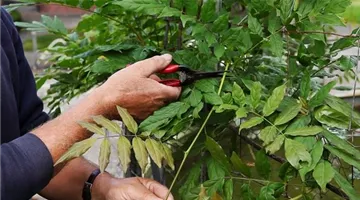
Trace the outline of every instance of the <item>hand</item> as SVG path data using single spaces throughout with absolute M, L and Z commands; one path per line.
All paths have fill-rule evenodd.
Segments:
M 103 85 L 98 88 L 100 91 L 102 101 L 105 100 L 105 114 L 113 115 L 116 114 L 116 104 L 128 110 L 130 114 L 139 119 L 144 119 L 158 109 L 170 101 L 176 100 L 180 94 L 181 88 L 167 86 L 162 84 L 158 83 L 157 78 L 154 74 L 163 69 L 171 62 L 172 58 L 170 54 L 166 54 L 161 56 L 156 56 L 136 63 L 126 68 L 119 71 L 111 76 Z
M 128 178 L 120 179 L 111 177 L 107 175 L 103 176 L 96 179 L 95 180 L 93 188 L 93 195 L 94 199 L 111 200 L 164 200 L 169 190 L 164 186 L 154 180 L 142 178 Z M 175 200 L 171 194 L 167 200 Z

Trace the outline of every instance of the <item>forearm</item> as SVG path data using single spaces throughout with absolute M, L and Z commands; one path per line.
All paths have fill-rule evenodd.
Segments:
M 48 199 L 57 200 L 69 199 L 76 200 L 82 200 L 82 192 L 84 184 L 87 180 L 92 172 L 98 167 L 85 159 L 81 157 L 69 161 L 65 166 L 60 165 L 55 168 L 55 172 L 56 174 L 50 182 L 40 193 L 44 197 Z M 94 182 L 91 190 L 93 199 L 103 199 L 104 194 L 107 190 L 107 184 L 110 183 L 111 175 L 107 173 L 102 173 L 98 175 Z
M 54 163 L 75 143 L 91 136 L 91 133 L 81 127 L 78 123 L 80 121 L 91 121 L 91 117 L 97 115 L 103 114 L 107 111 L 103 109 L 106 105 L 106 101 L 98 97 L 103 96 L 98 91 L 94 92 L 85 99 L 68 111 L 64 113 L 55 119 L 32 131 L 33 135 L 34 134 L 42 140 L 49 150 L 51 154 Z

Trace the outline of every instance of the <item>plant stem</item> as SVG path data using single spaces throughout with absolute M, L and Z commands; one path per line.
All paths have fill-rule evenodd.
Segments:
M 183 159 L 172 182 L 167 195 L 166 196 L 165 200 L 167 200 L 175 183 L 186 160 L 188 155 L 193 147 L 195 143 L 204 129 L 208 121 L 214 110 L 214 107 L 213 107 L 208 114 L 196 135 L 192 142 L 186 151 L 185 151 Z M 226 76 L 229 66 L 229 63 L 228 63 L 225 68 L 225 72 L 222 77 L 218 92 L 218 95 L 220 95 Z
M 295 197 L 290 199 L 291 200 L 296 200 L 300 199 L 303 195 L 301 194 Z

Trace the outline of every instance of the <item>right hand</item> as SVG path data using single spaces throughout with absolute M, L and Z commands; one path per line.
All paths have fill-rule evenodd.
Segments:
M 171 62 L 172 58 L 168 53 L 161 56 L 157 56 L 135 63 L 130 66 L 115 73 L 102 85 L 98 89 L 102 102 L 105 100 L 103 104 L 104 114 L 112 116 L 116 115 L 116 105 L 126 108 L 130 114 L 139 119 L 143 119 L 152 114 L 156 110 L 163 106 L 168 102 L 176 100 L 179 96 L 182 88 L 166 86 L 160 83 L 156 80 L 154 80 L 155 75 L 154 74 L 164 69 Z

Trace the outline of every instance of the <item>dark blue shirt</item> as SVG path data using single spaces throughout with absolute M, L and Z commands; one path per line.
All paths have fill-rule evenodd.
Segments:
M 38 137 L 28 132 L 48 120 L 48 115 L 43 112 L 43 103 L 37 96 L 34 78 L 31 70 L 24 54 L 21 40 L 9 14 L 1 7 L 1 99 L 0 97 L 1 105 L 1 199 L 6 200 L 16 200 L 29 199 L 48 184 L 53 174 L 53 165 L 52 158 L 50 153 L 42 141 Z

